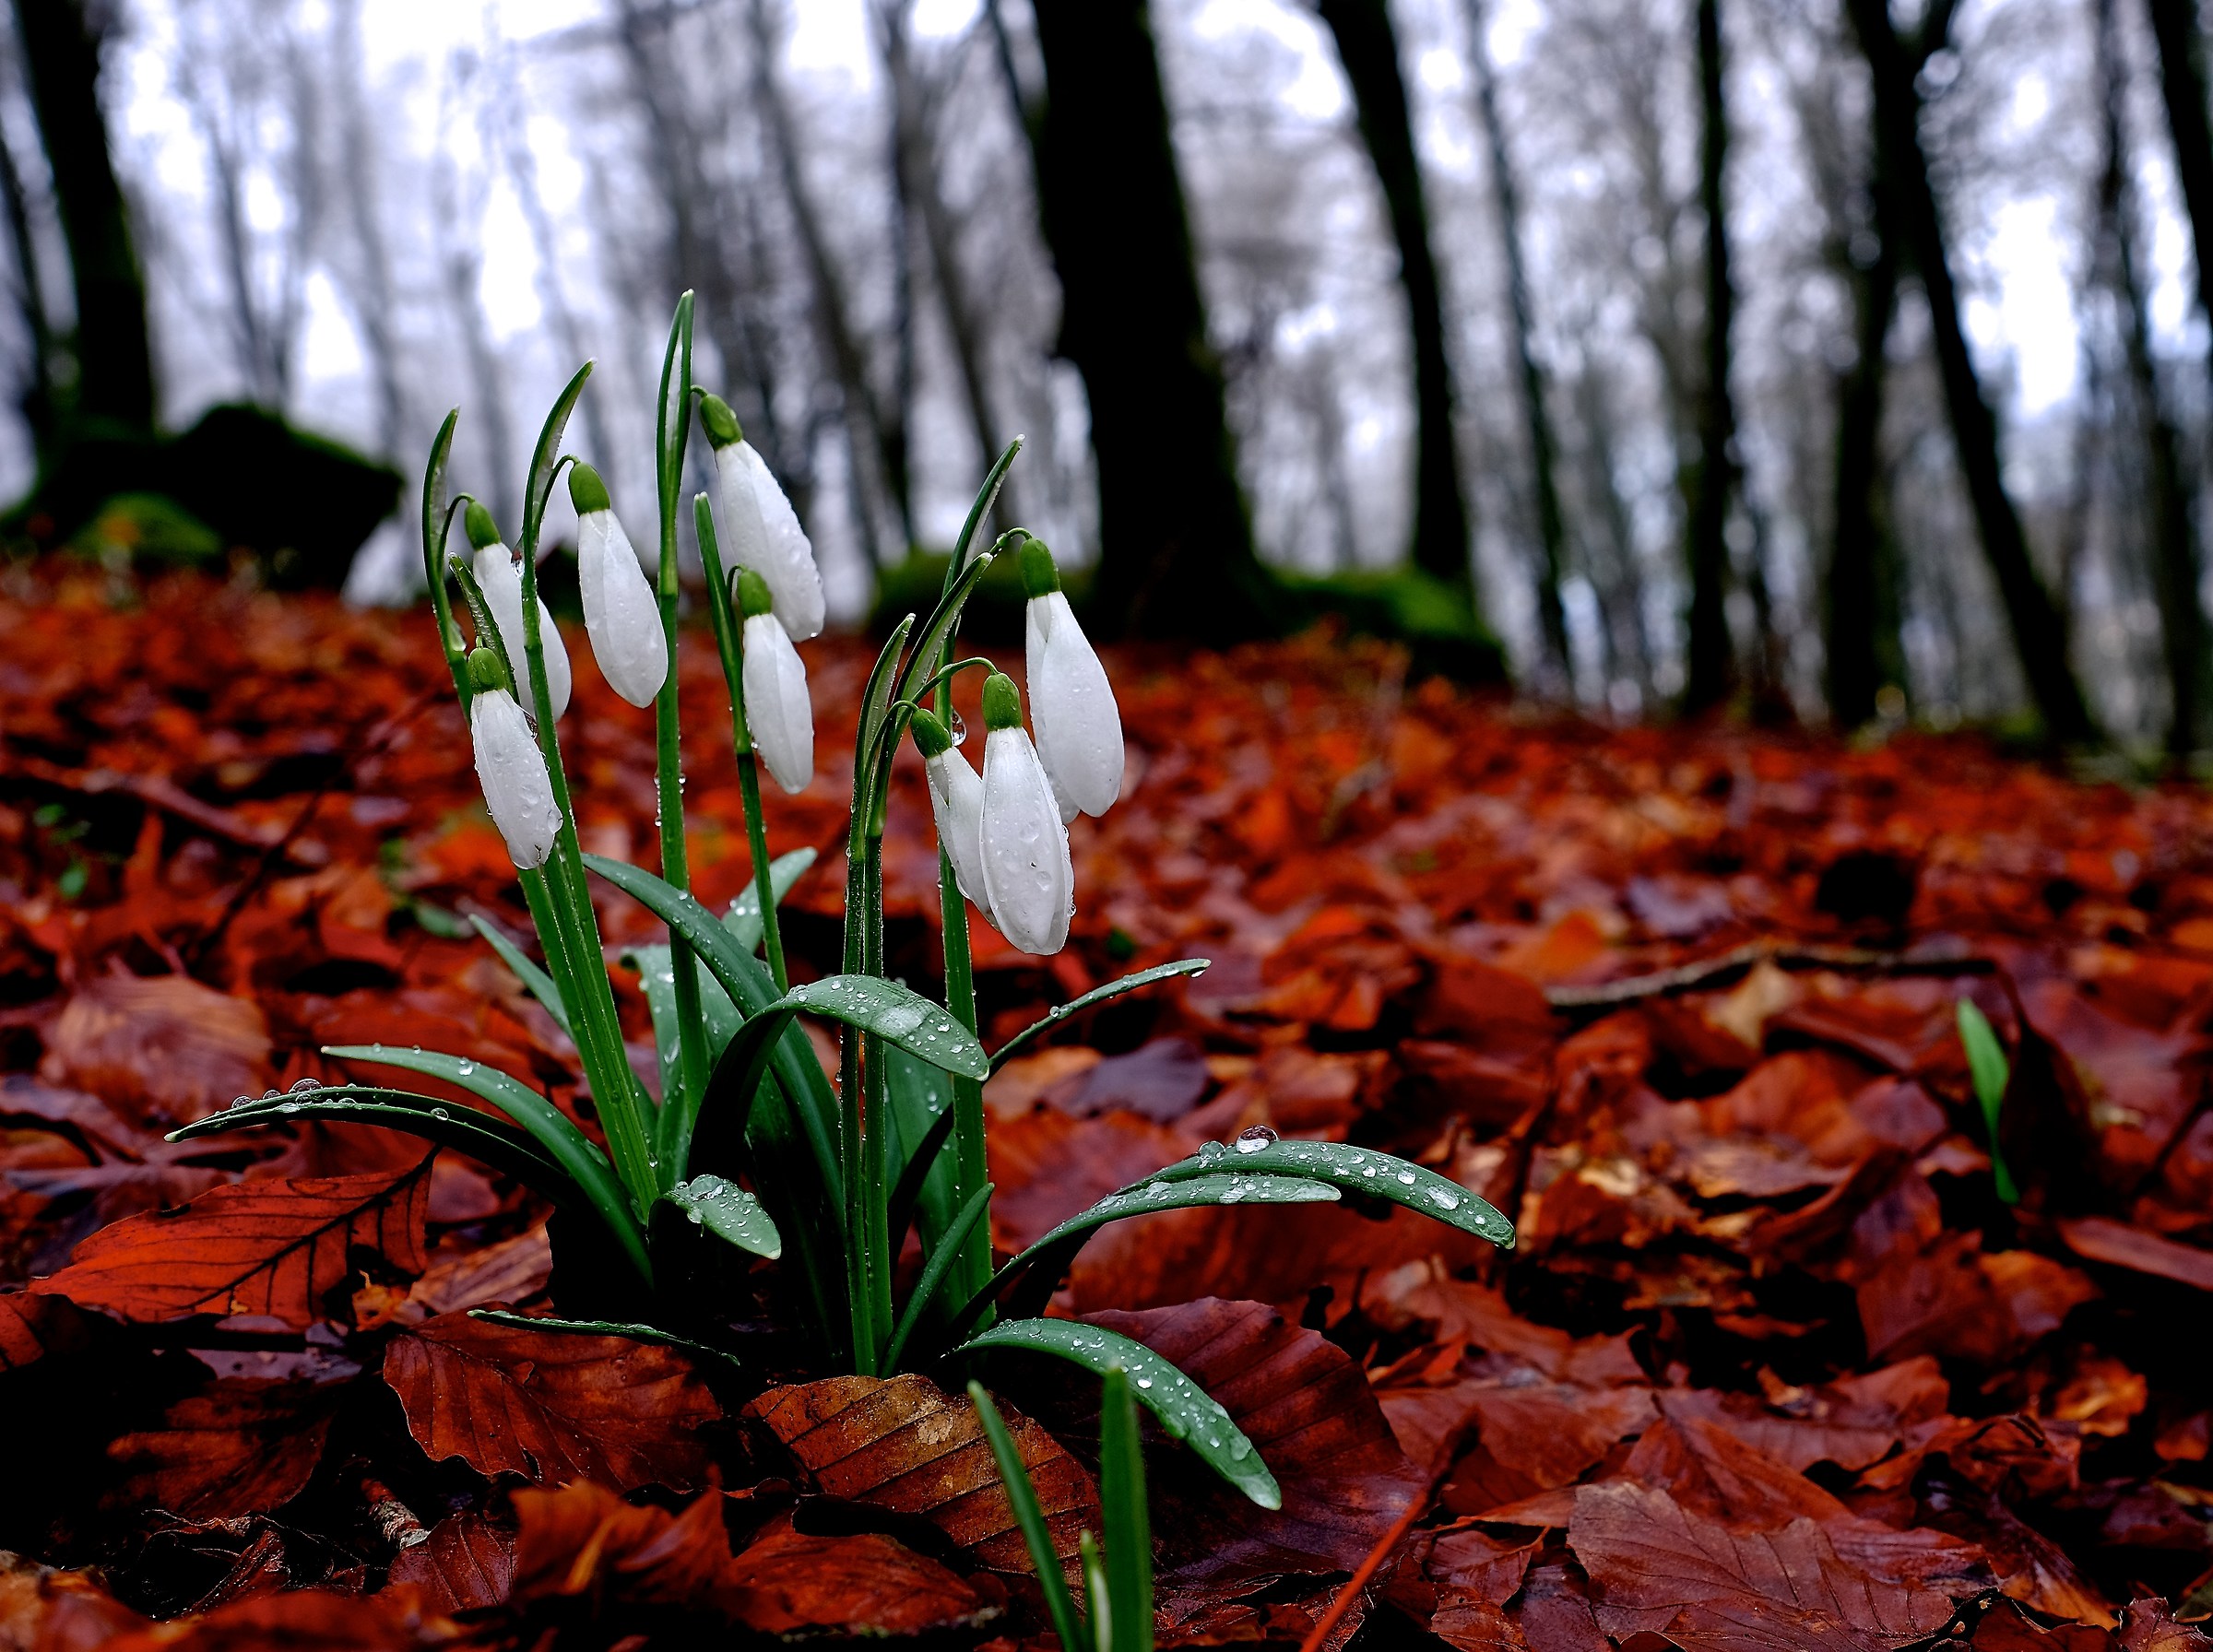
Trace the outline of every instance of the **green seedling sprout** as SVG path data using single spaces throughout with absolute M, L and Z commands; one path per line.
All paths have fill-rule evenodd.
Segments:
M 1970 999 L 1962 997 L 1957 1003 L 1957 1025 L 1967 1056 L 1972 1088 L 1982 1112 L 1992 1165 L 1994 1189 L 1999 1199 L 2009 1206 L 2019 1203 L 2019 1191 L 1999 1147 L 1999 1136 L 2002 1106 L 2010 1079 L 2010 1066 L 2000 1041 L 1985 1014 Z

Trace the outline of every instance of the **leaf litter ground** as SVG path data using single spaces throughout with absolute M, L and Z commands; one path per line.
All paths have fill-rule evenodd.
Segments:
M 1262 1515 L 1162 1439 L 1151 1443 L 1163 1645 L 1441 1642 L 1454 1648 L 2194 1648 L 2213 1592 L 2213 1390 L 2201 1350 L 2213 1277 L 2213 807 L 2194 791 L 2082 784 L 1961 736 L 1854 749 L 1793 734 L 1602 728 L 1411 682 L 1390 650 L 1313 639 L 1224 655 L 1125 655 L 1116 668 L 1132 759 L 1123 803 L 1073 831 L 1082 905 L 1069 951 L 1041 964 L 976 927 L 987 1044 L 1124 970 L 1198 953 L 1212 971 L 1071 1019 L 990 1081 L 994 1243 L 1012 1252 L 1122 1184 L 1251 1127 L 1405 1153 L 1518 1218 L 1511 1256 L 1379 1205 L 1185 1210 L 1107 1227 L 1079 1255 L 1053 1306 L 1154 1347 L 1220 1398 L 1276 1473 L 1284 1507 Z M 593 1128 L 567 1040 L 467 927 L 470 914 L 527 931 L 423 621 L 182 579 L 122 595 L 89 575 L 18 573 L 0 615 L 0 1644 L 46 1647 L 694 1644 L 710 1635 L 913 1634 L 941 1644 L 1041 1645 L 1039 1600 L 974 1413 L 949 1373 L 874 1382 L 813 1371 L 781 1328 L 773 1265 L 734 1281 L 746 1361 L 471 1318 L 472 1307 L 605 1317 L 605 1285 L 561 1268 L 561 1224 L 509 1182 L 408 1139 L 320 1123 L 171 1145 L 162 1134 L 246 1094 L 353 1077 L 322 1045 L 420 1044 L 518 1072 Z M 1095 1515 L 1095 1387 L 1006 1354 L 990 1367 L 1063 1553 Z M 588 850 L 651 859 L 652 742 L 581 656 L 567 741 Z M 838 854 L 862 649 L 833 641 L 810 652 L 826 762 L 811 790 L 773 811 L 770 848 Z M 903 759 L 885 861 L 893 969 L 934 977 L 936 860 L 918 763 Z M 727 742 L 688 752 L 695 886 L 715 905 L 746 887 L 744 832 Z M 2014 1058 L 1999 1144 L 2026 1198 L 1999 1203 L 1954 1014 L 1962 995 L 1982 1007 Z M 834 969 L 840 879 L 820 867 L 794 891 L 787 933 L 803 976 Z M 655 938 L 640 909 L 606 899 L 609 955 Z M 637 1064 L 653 1065 L 644 997 L 618 974 Z M 682 691 L 720 702 L 711 651 L 695 646 Z

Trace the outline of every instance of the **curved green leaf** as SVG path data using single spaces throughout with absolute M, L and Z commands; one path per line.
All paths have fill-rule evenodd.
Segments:
M 964 1354 L 992 1349 L 1023 1349 L 1053 1354 L 1102 1375 L 1117 1366 L 1129 1374 L 1134 1398 L 1155 1415 L 1166 1433 L 1184 1442 L 1214 1471 L 1262 1508 L 1281 1508 L 1281 1489 L 1258 1452 L 1222 1407 L 1174 1365 L 1142 1344 L 1104 1328 L 1070 1320 L 1023 1319 L 1005 1321 L 972 1337 L 957 1351 Z
M 468 920 L 478 933 L 555 1021 L 560 1030 L 574 1043 L 567 1009 L 550 975 L 522 951 L 519 946 L 499 927 L 479 914 L 469 914 Z
M 1512 1223 L 1486 1200 L 1433 1171 L 1376 1150 L 1331 1141 L 1284 1139 L 1259 1142 L 1241 1140 L 1233 1146 L 1210 1141 L 1194 1156 L 1168 1166 L 1121 1192 L 1137 1195 L 1156 1182 L 1185 1182 L 1223 1174 L 1303 1177 L 1398 1204 L 1507 1249 L 1516 1241 Z
M 1212 966 L 1210 959 L 1187 959 L 1139 971 L 1085 993 L 1048 1012 L 1046 1016 L 1013 1036 L 990 1056 L 994 1070 L 1024 1044 L 1061 1022 L 1095 1006 L 1149 985 L 1180 975 L 1195 975 Z
M 545 510 L 551 490 L 565 425 L 595 365 L 588 360 L 565 385 L 548 414 L 533 453 L 524 502 L 524 518 L 517 548 L 527 560 L 534 563 Z
M 570 1119 L 543 1096 L 505 1073 L 472 1060 L 445 1054 L 373 1044 L 325 1047 L 322 1053 L 334 1058 L 382 1065 L 440 1079 L 479 1097 L 515 1120 L 582 1188 L 595 1205 L 629 1209 L 629 1198 L 608 1159 Z
M 751 1193 L 716 1174 L 701 1174 L 675 1186 L 663 1196 L 668 1202 L 684 1211 L 690 1220 L 741 1249 L 772 1260 L 782 1256 L 782 1240 L 773 1221 Z
M 178 1142 L 256 1127 L 316 1119 L 393 1127 L 451 1147 L 570 1206 L 589 1208 L 581 1189 L 520 1130 L 467 1106 L 452 1106 L 416 1093 L 368 1086 L 345 1085 L 241 1100 L 228 1108 L 171 1131 L 164 1139 Z
M 954 544 L 942 590 L 948 592 L 963 569 L 967 551 L 977 529 L 1000 495 L 1006 477 L 1026 439 L 1018 434 L 996 459 L 978 490 Z
M 984 1428 L 1011 1506 L 1031 1558 L 1034 1575 L 1044 1597 L 1049 1617 L 1064 1652 L 1100 1652 L 1093 1646 L 1086 1624 L 1078 1617 L 1053 1543 L 1044 1519 L 1032 1480 L 1000 1411 L 981 1384 L 972 1380 L 966 1386 Z
M 880 1038 L 928 1064 L 957 1075 L 980 1080 L 988 1075 L 988 1061 L 974 1034 L 953 1019 L 942 1008 L 901 984 L 874 976 L 835 975 L 793 986 L 783 1001 L 804 1011 L 834 1019 Z
M 556 1334 L 622 1337 L 632 1340 L 669 1346 L 692 1354 L 711 1357 L 742 1369 L 742 1363 L 734 1354 L 645 1323 L 585 1320 L 527 1315 L 509 1310 L 482 1308 L 467 1310 L 470 1317 L 496 1324 Z
M 976 1191 L 958 1212 L 925 1264 L 907 1304 L 885 1348 L 881 1365 L 884 1371 L 896 1372 L 901 1354 L 955 1260 L 968 1233 L 986 1214 L 994 1185 L 988 1183 Z
M 733 901 L 720 921 L 749 954 L 761 947 L 764 926 L 757 885 L 751 882 Z M 817 852 L 810 846 L 776 856 L 770 862 L 770 879 L 775 902 L 780 904 L 794 885 L 816 861 Z

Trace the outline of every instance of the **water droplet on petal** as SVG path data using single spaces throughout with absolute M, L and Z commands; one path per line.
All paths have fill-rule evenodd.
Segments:
M 1255 1153 L 1279 1141 L 1278 1132 L 1265 1125 L 1255 1125 L 1240 1132 L 1235 1139 L 1236 1150 L 1241 1154 Z
M 958 709 L 953 709 L 950 714 L 947 726 L 951 743 L 955 748 L 962 746 L 967 738 L 967 731 L 964 722 Z

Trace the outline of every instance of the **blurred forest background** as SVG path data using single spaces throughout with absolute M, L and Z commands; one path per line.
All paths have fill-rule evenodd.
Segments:
M 1989 719 L 2188 754 L 2207 737 L 2205 498 L 2212 417 L 2213 162 L 2200 18 L 2185 0 L 15 0 L 0 44 L 0 188 L 7 209 L 0 467 L 9 543 L 185 557 L 284 541 L 278 575 L 397 602 L 420 582 L 408 494 L 443 411 L 464 406 L 455 476 L 510 524 L 538 414 L 580 358 L 601 362 L 570 441 L 603 468 L 641 543 L 650 502 L 652 381 L 674 295 L 698 291 L 702 382 L 723 388 L 822 549 L 834 611 L 858 623 L 919 551 L 946 547 L 990 453 L 1026 432 L 1005 513 L 1093 570 L 1087 597 L 1099 630 L 1226 640 L 1294 624 L 1322 607 L 1498 657 L 1524 692 L 1624 717 L 1727 704 L 1844 725 Z M 246 408 L 388 462 L 397 481 Z

